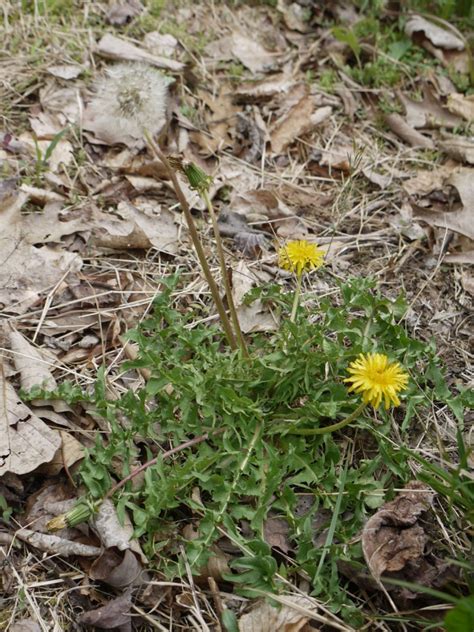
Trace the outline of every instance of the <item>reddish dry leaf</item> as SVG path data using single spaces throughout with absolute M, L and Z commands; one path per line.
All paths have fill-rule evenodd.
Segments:
M 374 515 L 367 522 L 362 533 L 362 548 L 368 566 L 374 578 L 379 581 L 383 573 L 403 570 L 406 564 L 422 558 L 427 540 L 427 535 L 418 521 L 421 515 L 430 509 L 434 495 L 433 490 L 416 481 L 407 484 L 405 491 L 401 492 L 393 501 L 387 503 Z
M 285 116 L 276 123 L 271 133 L 271 143 L 272 151 L 277 154 L 281 153 L 299 136 L 308 131 L 311 124 L 310 120 L 315 108 L 315 104 L 313 98 L 308 95 L 302 98 Z

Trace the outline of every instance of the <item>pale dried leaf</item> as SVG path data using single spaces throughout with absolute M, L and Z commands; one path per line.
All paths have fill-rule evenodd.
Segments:
M 402 186 L 409 195 L 414 195 L 423 196 L 428 194 L 435 190 L 441 189 L 445 186 L 445 182 L 458 167 L 454 165 L 444 165 L 432 170 L 422 170 L 418 171 L 417 175 L 403 182 Z
M 40 386 L 46 390 L 56 390 L 57 384 L 50 370 L 51 362 L 46 361 L 46 356 L 42 355 L 21 333 L 16 331 L 11 324 L 8 331 L 8 336 L 10 348 L 13 352 L 13 361 L 16 369 L 20 374 L 21 387 L 25 390 L 29 390 L 36 386 Z
M 458 116 L 462 117 L 469 122 L 474 121 L 474 95 L 465 96 L 457 93 L 453 93 L 448 96 L 447 107 L 449 111 Z
M 61 445 L 52 460 L 42 468 L 42 472 L 51 476 L 58 474 L 64 467 L 70 468 L 77 462 L 83 459 L 85 454 L 83 445 L 71 434 L 61 430 L 59 432 L 61 439 Z
M 114 504 L 108 499 L 101 504 L 98 513 L 93 517 L 92 526 L 99 536 L 103 545 L 107 548 L 116 547 L 122 551 L 129 549 L 133 551 L 139 555 L 145 564 L 147 559 L 142 550 L 137 539 L 133 539 L 133 526 L 127 514 L 125 514 L 125 520 L 123 526 L 119 521 Z
M 294 79 L 284 74 L 274 75 L 271 78 L 255 82 L 245 82 L 236 87 L 233 93 L 234 99 L 238 102 L 252 103 L 255 102 L 264 102 L 269 100 L 277 94 L 288 94 L 296 83 Z
M 61 440 L 58 432 L 51 429 L 40 419 L 21 401 L 12 385 L 5 380 L 2 370 L 0 374 L 0 477 L 7 472 L 21 475 L 32 471 L 42 464 L 51 461 L 60 445 Z
M 445 134 L 442 140 L 438 142 L 440 148 L 448 155 L 452 158 L 458 161 L 470 164 L 474 164 L 474 137 L 464 137 Z
M 120 220 L 103 213 L 98 213 L 92 240 L 99 246 L 115 249 L 147 249 L 151 247 L 170 254 L 176 254 L 178 250 L 178 229 L 172 212 L 149 201 L 146 206 L 142 204 L 143 212 L 137 207 L 140 202 L 137 197 L 134 205 L 128 202 L 120 202 L 117 208 L 117 213 L 124 219 Z
M 444 28 L 425 18 L 419 15 L 415 15 L 409 18 L 405 26 L 405 32 L 409 37 L 418 32 L 423 32 L 433 45 L 450 50 L 456 50 L 460 51 L 464 49 L 465 45 L 462 39 L 452 31 Z
M 43 632 L 42 628 L 37 622 L 32 619 L 19 619 L 9 628 L 9 632 Z
M 430 509 L 434 496 L 434 492 L 417 480 L 407 484 L 405 490 L 399 493 L 395 499 L 387 503 L 368 520 L 362 532 L 362 546 L 365 559 L 372 575 L 378 581 L 384 572 L 400 571 L 409 562 L 415 564 L 423 554 L 427 536 L 418 520 L 422 514 Z
M 231 50 L 234 56 L 246 67 L 253 73 L 259 73 L 269 71 L 275 64 L 275 56 L 260 45 L 255 39 L 251 39 L 239 33 L 234 33 L 231 38 Z
M 314 604 L 309 598 L 302 596 L 290 596 L 285 598 L 285 604 L 280 607 L 275 607 L 266 602 L 257 602 L 253 607 L 251 611 L 240 618 L 238 624 L 239 628 L 239 632 L 300 632 L 310 619 L 308 612 L 312 611 L 317 614 Z M 291 607 L 291 604 L 305 609 L 306 614 L 303 614 L 296 609 Z
M 47 68 L 47 71 L 52 75 L 58 78 L 66 80 L 71 80 L 77 78 L 84 70 L 81 66 L 73 64 L 60 64 L 56 65 L 52 65 Z
M 310 32 L 311 28 L 307 21 L 307 9 L 299 4 L 290 0 L 278 0 L 277 9 L 282 13 L 285 24 L 289 29 L 303 33 Z
M 51 81 L 46 82 L 39 92 L 40 102 L 43 109 L 51 113 L 55 113 L 58 115 L 60 122 L 63 126 L 68 122 L 79 125 L 80 124 L 84 106 L 80 92 L 78 87 L 61 87 L 55 79 L 51 78 Z
M 406 121 L 409 126 L 417 129 L 422 128 L 436 128 L 443 127 L 451 129 L 459 126 L 462 122 L 461 118 L 451 113 L 448 109 L 444 108 L 436 97 L 432 89 L 425 85 L 423 92 L 423 101 L 415 101 L 407 97 L 401 92 L 397 93 L 399 99 L 406 111 Z
M 171 57 L 175 52 L 179 41 L 172 35 L 168 33 L 163 34 L 158 31 L 153 31 L 146 34 L 143 41 L 148 50 L 153 54 L 167 57 Z
M 135 61 L 148 63 L 154 66 L 176 72 L 181 70 L 185 67 L 183 63 L 160 56 L 153 55 L 143 50 L 127 41 L 110 34 L 105 34 L 99 42 L 97 46 L 97 52 L 104 57 L 115 60 L 126 61 Z
M 244 261 L 240 261 L 232 273 L 232 292 L 241 328 L 244 334 L 259 331 L 272 331 L 278 328 L 278 321 L 275 315 L 266 310 L 261 300 L 257 299 L 249 305 L 244 305 L 243 300 L 248 291 L 262 282 L 251 271 Z

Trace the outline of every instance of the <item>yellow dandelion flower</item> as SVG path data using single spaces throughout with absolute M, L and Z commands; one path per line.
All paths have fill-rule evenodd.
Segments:
M 298 241 L 291 241 L 281 248 L 278 253 L 280 267 L 294 273 L 300 277 L 304 272 L 321 267 L 324 261 L 324 252 L 315 244 L 302 239 Z
M 400 403 L 398 393 L 406 388 L 408 381 L 408 375 L 398 362 L 390 362 L 386 355 L 379 353 L 359 354 L 359 358 L 350 364 L 348 370 L 351 376 L 345 379 L 344 382 L 352 383 L 349 390 L 362 394 L 363 401 L 367 404 L 371 403 L 374 408 L 379 408 L 383 398 L 387 410 L 392 402 L 397 407 Z

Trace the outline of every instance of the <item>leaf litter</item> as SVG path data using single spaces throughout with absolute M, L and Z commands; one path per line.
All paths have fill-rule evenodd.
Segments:
M 147 65 L 173 75 L 171 94 L 172 119 L 162 130 L 170 153 L 181 153 L 214 175 L 214 200 L 220 212 L 220 229 L 231 252 L 234 297 L 245 332 L 274 330 L 279 318 L 266 301 L 245 301 L 246 292 L 276 276 L 274 248 L 285 239 L 309 238 L 328 245 L 333 273 L 377 274 L 388 290 L 402 283 L 427 334 L 447 338 L 440 350 L 453 365 L 453 380 L 470 375 L 462 359 L 453 362 L 448 343 L 455 323 L 462 358 L 466 358 L 465 297 L 472 285 L 462 262 L 473 262 L 472 128 L 472 97 L 437 65 L 424 75 L 366 90 L 354 71 L 358 57 L 325 26 L 328 18 L 354 30 L 362 17 L 353 6 L 279 1 L 276 7 L 221 7 L 211 3 L 161 10 L 164 17 L 177 13 L 174 34 L 141 28 L 142 19 L 149 18 L 148 3 L 129 0 L 93 7 L 87 37 L 75 23 L 83 55 L 58 54 L 46 45 L 40 74 L 27 67 L 28 51 L 7 70 L 0 94 L 11 107 L 11 121 L 0 132 L 0 163 L 7 177 L 0 186 L 0 220 L 2 229 L 1 308 L 12 325 L 3 345 L 14 361 L 2 371 L 1 482 L 15 475 L 29 484 L 43 475 L 66 481 L 68 469 L 77 467 L 98 432 L 99 417 L 85 407 L 55 409 L 52 402 L 19 400 L 18 389 L 60 384 L 67 375 L 88 387 L 100 361 L 109 368 L 113 390 L 121 392 L 148 377 L 119 371 L 125 355 L 120 336 L 146 315 L 159 289 L 159 277 L 179 268 L 190 274 L 187 301 L 201 300 L 203 284 L 162 166 L 136 143 L 137 135 L 127 138 L 112 129 L 106 138 L 90 120 L 91 83 L 122 63 Z M 90 557 L 93 564 L 77 567 L 87 599 L 82 624 L 131 630 L 132 593 L 126 590 L 143 572 L 148 562 L 132 534 L 127 513 L 122 523 L 109 503 L 88 534 L 76 533 L 77 540 L 41 532 L 36 520 L 16 531 L 16 537 L 35 550 L 75 559 Z M 367 566 L 377 582 L 390 572 L 428 586 L 445 571 L 425 555 L 433 533 L 424 529 L 423 516 L 433 511 L 431 491 L 403 492 L 369 518 L 361 537 Z M 223 593 L 221 599 L 238 613 L 238 630 L 309 630 L 323 610 L 318 600 L 305 596 L 291 598 L 280 608 L 252 601 L 236 604 Z M 466 78 L 466 44 L 456 29 L 414 14 L 405 23 L 405 38 Z M 294 552 L 286 521 L 274 516 L 266 524 L 267 543 L 287 556 Z M 206 593 L 183 580 L 183 594 L 197 595 L 212 626 L 216 621 Z M 208 234 L 208 219 L 192 190 L 186 190 L 203 234 Z M 118 592 L 98 602 L 88 580 L 105 583 Z M 445 329 L 435 317 L 455 304 L 455 320 Z M 44 156 L 56 134 L 66 130 L 46 161 L 38 160 L 36 149 Z M 24 15 L 25 42 L 34 34 L 33 16 Z M 326 613 L 324 623 L 349 630 L 337 615 Z M 189 625 L 197 611 L 181 608 L 179 616 Z M 361 56 L 371 47 L 371 35 L 360 41 Z M 226 573 L 232 556 L 217 550 Z M 314 539 L 315 546 L 325 545 L 325 530 Z M 21 68 L 32 83 L 20 85 Z M 16 125 L 27 108 L 28 124 Z M 328 43 L 327 57 L 321 55 L 321 41 Z M 15 16 L 12 3 L 7 2 L 6 15 Z M 36 19 L 49 30 L 47 15 Z

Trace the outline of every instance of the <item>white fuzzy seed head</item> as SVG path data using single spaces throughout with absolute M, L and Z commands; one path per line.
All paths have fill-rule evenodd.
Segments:
M 142 139 L 144 128 L 152 135 L 157 134 L 163 127 L 166 121 L 166 115 L 169 79 L 159 71 L 149 65 L 138 63 L 122 63 L 111 67 L 107 71 L 107 76 L 96 83 L 96 95 L 88 107 L 86 128 L 95 132 L 96 136 L 108 142 L 124 142 L 128 145 L 127 139 L 136 140 Z

